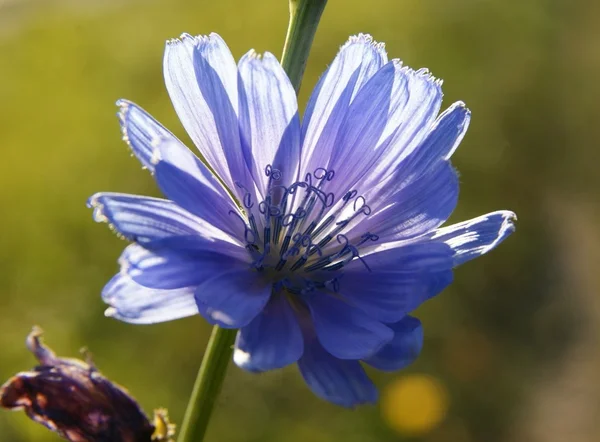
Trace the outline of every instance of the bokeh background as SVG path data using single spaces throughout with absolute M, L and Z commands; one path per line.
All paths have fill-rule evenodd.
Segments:
M 330 0 L 315 40 L 300 98 L 304 104 L 311 88 L 348 35 L 365 31 L 387 44 L 388 53 L 413 67 L 425 66 L 445 81 L 445 106 L 461 98 L 474 112 L 469 133 L 454 157 L 462 182 L 460 205 L 450 221 L 457 221 L 498 209 L 513 209 L 519 216 L 517 232 L 494 252 L 456 270 L 456 283 L 417 312 L 425 324 L 426 340 L 421 358 L 406 371 L 386 375 L 372 373 L 383 395 L 378 405 L 348 411 L 318 400 L 304 385 L 295 367 L 255 376 L 230 367 L 207 440 L 216 442 L 383 441 L 466 442 L 592 442 L 600 439 L 600 185 L 600 85 L 600 2 L 591 0 Z M 0 382 L 34 364 L 23 343 L 33 323 L 45 328 L 47 342 L 62 356 L 77 356 L 79 347 L 88 346 L 103 374 L 127 387 L 147 411 L 165 405 L 179 424 L 210 330 L 199 317 L 151 326 L 132 326 L 104 317 L 100 289 L 117 269 L 116 259 L 125 244 L 104 226 L 94 223 L 84 201 L 97 190 L 158 194 L 154 185 L 121 140 L 113 102 L 123 96 L 139 103 L 186 141 L 163 85 L 161 67 L 164 40 L 182 33 L 221 33 L 237 58 L 250 49 L 280 53 L 287 23 L 287 0 L 70 0 L 0 0 Z M 0 412 L 0 441 L 58 441 L 57 437 L 19 413 Z

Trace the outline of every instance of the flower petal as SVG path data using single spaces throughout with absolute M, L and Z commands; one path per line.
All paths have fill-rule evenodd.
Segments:
M 184 33 L 180 39 L 169 40 L 166 45 L 164 60 L 164 71 L 166 86 L 176 111 L 185 128 L 204 158 L 231 190 L 235 189 L 234 180 L 241 180 L 247 175 L 244 157 L 240 144 L 237 111 L 238 102 L 237 81 L 237 67 L 229 49 L 221 37 L 214 33 L 208 36 L 193 37 Z
M 240 129 L 243 143 L 246 147 L 248 165 L 264 199 L 269 181 L 275 179 L 273 175 L 267 176 L 264 169 L 269 165 L 280 173 L 282 185 L 288 185 L 296 181 L 300 159 L 300 126 L 297 101 L 295 91 L 282 67 L 273 54 L 266 53 L 261 56 L 250 50 L 238 63 L 240 95 Z
M 457 266 L 486 253 L 494 248 L 510 235 L 515 229 L 514 222 L 516 215 L 510 211 L 496 211 L 473 219 L 436 230 L 433 239 L 444 242 L 452 248 L 454 253 L 454 265 Z
M 193 182 L 196 197 L 193 202 L 183 201 L 191 204 L 179 204 L 184 208 L 212 224 L 226 228 L 231 235 L 235 232 L 240 233 L 239 221 L 229 214 L 229 210 L 237 211 L 237 207 L 228 192 L 207 167 L 182 143 L 141 108 L 133 103 L 121 99 L 117 104 L 121 107 L 120 116 L 124 137 L 144 166 L 154 173 L 157 163 L 168 163 L 172 168 L 161 166 L 163 172 L 156 176 L 159 186 L 163 188 L 163 192 L 172 199 L 171 192 L 177 194 L 177 183 L 182 180 L 181 175 L 171 177 L 179 169 L 189 174 L 200 184 Z M 222 210 L 213 210 L 220 206 Z
M 348 231 L 347 236 L 353 241 L 357 241 L 366 233 L 376 234 L 381 242 L 396 240 L 405 240 L 425 234 L 435 229 L 444 223 L 453 212 L 458 201 L 459 185 L 457 174 L 449 162 L 442 161 L 405 187 L 395 182 L 395 177 L 383 184 L 385 189 L 379 190 L 378 199 L 372 207 L 370 192 L 365 193 L 365 198 L 371 210 L 369 216 L 357 218 L 355 225 Z
M 155 168 L 152 160 L 154 149 L 153 144 L 156 140 L 163 139 L 168 139 L 179 144 L 183 145 L 174 135 L 159 123 L 143 109 L 132 102 L 122 99 L 117 101 L 117 105 L 120 109 L 118 114 L 124 139 L 130 147 L 135 156 L 139 159 L 143 166 L 153 173 Z
M 430 129 L 440 109 L 442 97 L 440 82 L 432 77 L 424 70 L 415 71 L 401 66 L 395 59 L 383 67 L 363 86 L 352 103 L 340 128 L 328 168 L 337 172 L 335 183 L 338 190 L 336 194 L 342 195 L 360 183 L 360 189 L 367 189 L 380 181 L 398 166 L 421 142 Z
M 309 100 L 304 117 L 302 132 L 303 147 L 302 156 L 301 176 L 318 168 L 327 166 L 341 123 L 351 103 L 361 88 L 387 61 L 387 56 L 383 44 L 375 42 L 369 35 L 360 34 L 351 37 L 340 49 L 333 62 L 320 79 Z
M 375 353 L 393 337 L 393 332 L 380 322 L 370 317 L 362 311 L 326 293 L 315 292 L 308 295 L 306 301 L 311 313 L 316 333 L 320 342 L 326 350 L 334 356 L 341 359 L 362 359 Z
M 156 144 L 155 163 L 155 178 L 160 189 L 167 197 L 186 210 L 209 223 L 222 229 L 228 233 L 240 238 L 244 230 L 236 214 L 240 211 L 228 193 L 208 169 L 189 149 L 167 140 L 162 140 Z
M 305 381 L 315 395 L 334 404 L 350 408 L 358 405 L 377 402 L 378 394 L 375 386 L 366 374 L 360 363 L 355 360 L 341 360 L 331 356 L 314 338 L 305 343 L 304 353 L 298 362 L 298 366 Z
M 407 316 L 399 322 L 390 325 L 394 332 L 394 338 L 376 354 L 365 360 L 365 362 L 379 370 L 386 371 L 395 371 L 404 368 L 414 362 L 420 353 L 423 345 L 423 328 L 421 322 L 415 317 Z
M 199 314 L 194 298 L 194 287 L 188 287 L 172 290 L 160 290 L 147 288 L 136 283 L 128 276 L 120 273 L 114 276 L 102 290 L 102 299 L 111 306 L 106 310 L 105 315 L 126 322 L 136 324 L 153 324 L 182 318 Z
M 346 265 L 344 273 L 339 282 L 339 295 L 374 319 L 387 323 L 393 323 L 398 321 L 428 299 L 437 294 L 450 284 L 453 278 L 452 265 L 452 251 L 446 244 L 430 241 L 411 244 L 371 254 L 363 258 L 369 269 L 358 259 Z
M 361 242 L 366 234 L 377 235 L 379 242 L 408 239 L 428 232 L 440 226 L 451 214 L 457 202 L 459 187 L 457 175 L 450 164 L 449 159 L 466 132 L 470 118 L 470 112 L 459 102 L 454 104 L 440 116 L 422 144 L 400 163 L 392 173 L 362 193 L 369 215 L 354 217 L 345 228 L 345 233 L 351 243 Z M 352 218 L 354 211 L 344 212 L 347 219 Z
M 193 235 L 200 235 L 207 239 L 212 238 L 233 241 L 225 234 L 204 221 L 196 217 L 171 201 L 162 199 L 126 194 L 102 192 L 94 195 L 88 200 L 88 206 L 94 208 L 94 219 L 98 222 L 106 222 L 121 235 L 130 241 L 146 244 L 157 240 L 174 236 Z
M 222 270 L 200 284 L 195 293 L 195 298 L 200 314 L 204 316 L 209 323 L 226 328 L 241 328 L 246 326 L 263 310 L 271 295 L 272 284 L 255 271 L 251 271 L 248 265 L 246 268 L 228 269 Z
M 471 112 L 463 102 L 455 102 L 439 116 L 420 145 L 413 150 L 398 166 L 398 170 L 403 172 L 404 178 L 396 178 L 397 181 L 403 182 L 413 177 L 419 177 L 429 169 L 435 167 L 438 161 L 448 161 L 458 147 L 465 135 L 470 123 Z
M 187 250 L 183 252 L 167 248 L 159 250 L 149 250 L 136 244 L 127 246 L 119 259 L 123 272 L 130 276 L 135 282 L 145 287 L 170 290 L 186 287 L 197 286 L 225 269 L 244 268 L 249 265 L 234 256 L 243 257 L 244 248 L 221 242 L 204 241 L 201 245 L 198 239 L 195 245 L 196 250 Z
M 233 360 L 238 366 L 251 372 L 260 372 L 284 367 L 297 361 L 303 353 L 304 344 L 301 330 L 291 305 L 283 295 L 273 296 L 262 312 L 238 332 Z

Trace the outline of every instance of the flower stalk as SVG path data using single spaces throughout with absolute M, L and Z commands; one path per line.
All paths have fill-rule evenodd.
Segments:
M 281 59 L 281 63 L 298 95 L 302 80 L 309 54 L 320 19 L 328 0 L 289 0 L 290 16 L 289 24 L 285 43 Z
M 228 365 L 231 359 L 237 330 L 231 329 L 225 329 L 218 326 L 214 326 L 205 354 L 198 373 L 179 434 L 177 442 L 198 442 L 203 441 L 215 402 L 220 392 L 222 384 L 226 374 Z

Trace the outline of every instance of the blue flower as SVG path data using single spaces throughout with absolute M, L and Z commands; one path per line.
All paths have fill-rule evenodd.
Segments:
M 242 368 L 258 373 L 295 363 L 314 394 L 339 405 L 350 406 L 377 400 L 377 391 L 362 369 L 363 362 L 381 370 L 399 370 L 415 360 L 424 342 L 421 322 L 408 314 L 451 283 L 454 267 L 491 250 L 514 230 L 512 211 L 498 211 L 452 226 L 440 228 L 456 206 L 459 186 L 456 173 L 449 160 L 467 130 L 471 114 L 460 101 L 439 115 L 442 98 L 441 83 L 423 69 L 415 71 L 394 60 L 388 61 L 384 46 L 361 34 L 345 43 L 313 92 L 301 123 L 294 89 L 274 55 L 249 52 L 236 64 L 224 41 L 217 35 L 197 37 L 186 35 L 167 43 L 164 60 L 166 86 L 178 116 L 201 155 L 202 161 L 139 106 L 124 100 L 118 102 L 123 137 L 142 164 L 152 173 L 166 199 L 114 193 L 98 193 L 89 200 L 96 220 L 105 222 L 131 243 L 120 257 L 121 271 L 104 287 L 103 298 L 111 306 L 106 314 L 126 322 L 143 324 L 167 321 L 200 313 L 210 324 L 239 329 L 233 361 Z

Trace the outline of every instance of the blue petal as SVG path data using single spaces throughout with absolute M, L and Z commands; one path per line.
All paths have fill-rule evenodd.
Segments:
M 230 189 L 235 189 L 235 180 L 244 180 L 246 165 L 240 144 L 237 114 L 238 99 L 237 80 L 237 66 L 226 44 L 217 34 L 195 37 L 185 34 L 181 38 L 167 42 L 164 59 L 164 72 L 167 89 L 179 118 L 203 157 Z
M 383 45 L 374 41 L 369 35 L 360 34 L 351 38 L 340 49 L 333 62 L 320 79 L 309 100 L 304 117 L 302 132 L 303 147 L 301 176 L 318 168 L 327 166 L 340 125 L 352 101 L 362 87 L 387 61 L 387 56 Z
M 436 230 L 433 239 L 444 242 L 452 248 L 454 253 L 454 265 L 457 266 L 482 255 L 493 249 L 511 234 L 515 229 L 514 222 L 516 215 L 510 211 L 496 211 L 473 219 Z
M 420 353 L 423 345 L 423 329 L 420 321 L 416 318 L 407 315 L 403 320 L 390 326 L 394 331 L 394 338 L 376 354 L 365 360 L 366 363 L 382 371 L 395 371 L 404 368 L 414 362 Z
M 152 143 L 159 139 L 168 139 L 180 144 L 183 146 L 179 140 L 144 110 L 134 103 L 123 99 L 116 102 L 120 109 L 118 116 L 119 116 L 123 137 L 143 166 L 153 173 L 154 167 L 152 160 L 154 149 Z
M 106 310 L 105 315 L 126 322 L 136 324 L 153 324 L 182 318 L 198 314 L 198 310 L 194 298 L 194 287 L 188 287 L 172 290 L 160 290 L 144 287 L 134 282 L 131 278 L 124 274 L 116 274 L 102 290 L 102 299 L 111 306 Z
M 261 192 L 265 197 L 269 181 L 274 176 L 266 177 L 265 166 L 270 165 L 281 173 L 281 184 L 288 186 L 297 180 L 298 168 L 300 157 L 300 125 L 295 91 L 282 67 L 272 54 L 266 53 L 261 56 L 250 50 L 238 63 L 240 95 L 240 129 L 243 143 L 246 148 L 248 165 Z
M 378 392 L 359 362 L 355 360 L 342 360 L 333 358 L 320 344 L 314 339 L 305 343 L 304 353 L 297 363 L 305 382 L 318 397 L 340 406 L 351 407 L 368 403 L 376 403 L 378 396 Z
M 130 276 L 136 283 L 146 287 L 166 290 L 197 286 L 217 273 L 234 268 L 246 268 L 248 264 L 218 251 L 229 251 L 210 241 L 205 241 L 203 249 L 198 248 L 192 252 L 188 251 L 184 253 L 166 248 L 152 251 L 135 244 L 127 246 L 119 259 L 123 272 Z
M 458 200 L 459 186 L 457 174 L 449 162 L 442 161 L 405 187 L 391 180 L 384 184 L 385 188 L 379 192 L 380 203 L 372 206 L 369 194 L 364 195 L 372 212 L 348 231 L 347 236 L 356 241 L 367 232 L 378 235 L 380 242 L 396 240 L 405 240 L 425 234 L 435 229 L 444 223 L 455 209 Z
M 189 149 L 165 140 L 156 143 L 155 177 L 160 189 L 167 197 L 186 210 L 209 223 L 222 229 L 231 235 L 242 236 L 244 230 L 238 217 L 234 214 L 240 212 L 228 193 L 214 176 L 207 168 Z
M 338 189 L 335 193 L 341 195 L 360 183 L 359 191 L 375 185 L 392 171 L 418 146 L 429 131 L 439 111 L 442 97 L 440 83 L 423 70 L 415 71 L 402 67 L 398 61 L 394 60 L 380 69 L 361 89 L 350 107 L 337 136 L 329 167 L 337 172 L 335 184 Z
M 201 39 L 195 48 L 193 58 L 195 74 L 201 93 L 213 115 L 222 150 L 234 185 L 240 182 L 249 188 L 253 185 L 246 161 L 246 153 L 243 149 L 241 144 L 238 111 L 238 87 L 237 68 L 233 73 L 229 64 L 226 69 L 222 66 L 225 59 L 227 63 L 232 60 L 231 55 L 224 41 L 217 34 Z M 231 190 L 236 191 L 237 187 L 231 186 Z M 239 196 L 244 196 L 242 191 Z
M 469 126 L 471 114 L 462 102 L 454 103 L 440 115 L 423 141 L 398 167 L 399 174 L 395 181 L 402 182 L 413 177 L 417 178 L 430 169 L 436 166 L 439 161 L 448 161 L 458 147 L 465 135 Z
M 204 222 L 171 201 L 155 198 L 125 194 L 103 192 L 93 195 L 88 201 L 88 206 L 94 208 L 94 219 L 98 222 L 106 222 L 120 234 L 128 240 L 143 244 L 162 238 L 181 235 L 196 235 L 204 231 L 209 231 L 209 226 Z
M 240 330 L 237 336 L 236 345 L 233 359 L 238 366 L 251 372 L 260 372 L 284 367 L 297 361 L 303 353 L 304 344 L 301 330 L 291 305 L 282 294 L 271 298 L 264 310 L 251 322 Z
M 398 321 L 425 301 L 440 292 L 451 283 L 453 278 L 452 265 L 452 251 L 446 244 L 428 241 L 395 248 L 372 254 L 363 258 L 369 269 L 359 260 L 354 261 L 345 267 L 345 271 L 339 282 L 339 294 L 344 298 L 370 316 L 385 323 L 392 323 Z
M 195 292 L 195 298 L 199 312 L 204 316 L 209 323 L 226 328 L 241 328 L 247 325 L 263 310 L 271 295 L 272 285 L 257 272 L 251 270 L 248 265 L 246 268 L 230 269 L 221 270 L 198 286 Z
M 394 201 L 393 197 L 403 192 L 409 186 L 422 179 L 430 179 L 435 175 L 432 171 L 438 170 L 446 164 L 466 133 L 470 119 L 470 112 L 462 102 L 456 102 L 440 115 L 422 143 L 400 163 L 392 173 L 362 193 L 373 214 L 377 213 L 386 208 Z M 458 190 L 450 187 L 452 193 Z
M 375 353 L 393 337 L 393 332 L 380 322 L 370 317 L 362 311 L 326 293 L 316 292 L 309 295 L 306 300 L 309 307 L 318 339 L 325 349 L 334 356 L 341 359 L 362 359 Z

